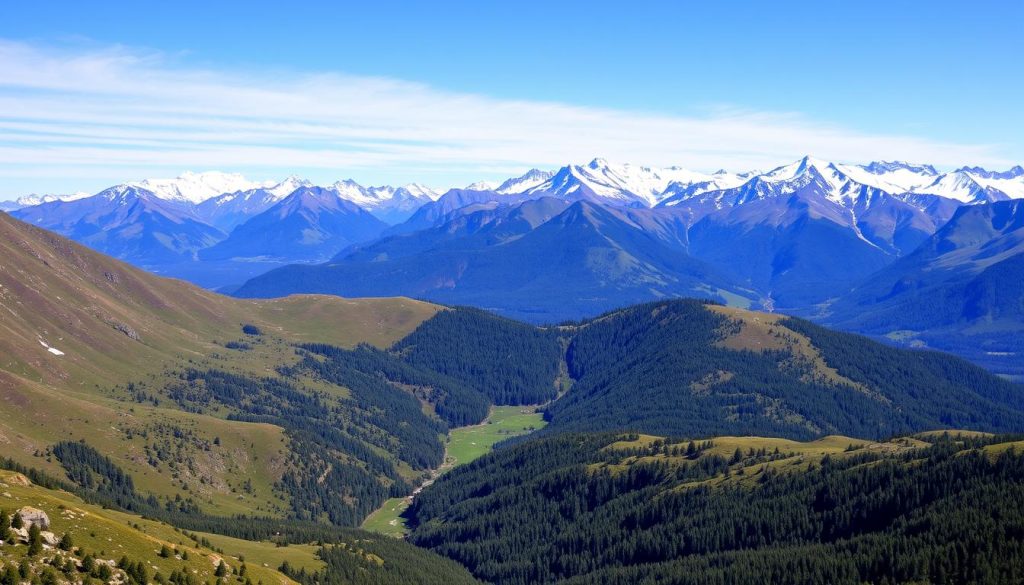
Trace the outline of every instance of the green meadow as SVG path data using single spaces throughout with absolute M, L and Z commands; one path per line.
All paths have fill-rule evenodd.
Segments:
M 497 406 L 492 408 L 490 415 L 484 423 L 477 425 L 451 430 L 447 447 L 446 464 L 441 470 L 442 473 L 455 466 L 468 463 L 490 452 L 496 443 L 505 439 L 537 430 L 545 425 L 541 414 L 537 412 L 535 407 L 513 406 Z
M 440 475 L 456 466 L 468 463 L 490 452 L 495 444 L 505 439 L 528 433 L 541 428 L 546 424 L 535 406 L 494 406 L 486 422 L 476 425 L 450 430 L 445 464 L 436 472 Z M 407 508 L 412 498 L 408 497 L 389 499 L 378 509 L 365 519 L 361 527 L 366 530 L 396 537 L 403 537 L 408 531 L 402 514 Z

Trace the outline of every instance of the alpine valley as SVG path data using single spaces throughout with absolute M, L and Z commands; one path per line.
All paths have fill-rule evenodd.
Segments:
M 894 575 L 904 581 L 973 582 L 982 573 L 1002 582 L 1024 574 L 1023 458 L 1024 388 L 960 358 L 931 351 L 902 349 L 793 318 L 693 298 L 653 301 L 554 326 L 535 326 L 474 308 L 451 307 L 402 297 L 347 299 L 331 295 L 298 295 L 266 300 L 233 298 L 141 270 L 23 221 L 0 213 L 0 444 L 0 555 L 4 579 L 120 583 L 277 582 L 281 584 L 639 582 L 705 583 L 872 582 Z M 511 205 L 469 204 L 477 211 L 451 213 L 443 225 L 459 225 L 486 250 L 541 236 L 549 253 L 566 234 L 597 247 L 613 238 L 646 262 L 691 275 L 687 287 L 726 278 L 663 241 L 673 229 L 649 209 L 567 200 L 549 192 Z M 965 239 L 954 226 L 992 227 L 994 242 L 1014 224 L 998 203 L 966 208 L 910 256 L 916 267 Z M 366 210 L 303 185 L 280 201 L 311 206 L 325 216 Z M 144 216 L 165 199 L 134 191 Z M 434 229 L 415 233 L 443 248 L 444 233 Z M 984 253 L 974 248 L 964 254 L 990 268 Z M 375 245 L 397 246 L 405 236 L 388 236 Z M 359 528 L 406 535 L 405 540 Z

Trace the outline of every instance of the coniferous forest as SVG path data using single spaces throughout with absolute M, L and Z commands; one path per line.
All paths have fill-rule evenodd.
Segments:
M 634 306 L 574 327 L 565 357 L 573 390 L 547 408 L 548 432 L 627 430 L 674 436 L 708 436 L 718 434 L 744 434 L 805 438 L 833 434 L 875 438 L 934 428 L 961 428 L 996 431 L 1014 431 L 1024 428 L 1024 396 L 1019 385 L 1007 382 L 966 361 L 943 354 L 896 349 L 858 336 L 830 331 L 798 319 L 786 319 L 765 337 L 780 344 L 758 351 L 731 348 L 727 342 L 747 334 L 740 322 L 708 309 L 708 303 L 686 300 Z M 789 344 L 796 334 L 807 338 L 820 359 L 797 344 Z
M 688 452 L 680 443 L 658 441 L 633 448 L 615 448 L 625 436 L 569 434 L 504 449 L 448 474 L 416 500 L 409 512 L 415 527 L 410 540 L 463 563 L 480 579 L 499 584 L 552 583 L 906 583 L 1013 583 L 1024 579 L 1024 455 L 1012 438 L 971 438 L 936 435 L 900 451 L 886 452 L 858 449 L 818 459 L 767 449 L 740 451 L 729 457 Z

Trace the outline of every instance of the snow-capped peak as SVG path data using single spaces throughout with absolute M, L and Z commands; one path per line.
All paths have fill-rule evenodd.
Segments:
M 761 175 L 760 178 L 764 181 L 772 183 L 784 181 L 790 181 L 811 171 L 815 171 L 823 176 L 835 173 L 838 169 L 830 162 L 818 159 L 808 155 L 792 163 L 778 167 Z
M 939 176 L 932 182 L 913 191 L 917 194 L 937 195 L 966 203 L 977 203 L 1005 199 L 1024 199 L 1024 170 L 1019 165 L 1005 172 L 992 172 L 979 167 L 965 167 Z
M 913 191 L 934 181 L 938 173 L 933 166 L 925 164 L 913 164 L 900 161 L 877 161 L 864 165 L 837 165 L 845 174 L 858 183 L 870 186 L 892 194 L 899 194 Z
M 996 179 L 1009 180 L 1024 176 L 1024 167 L 1017 165 L 1005 172 L 989 171 L 979 166 L 971 167 L 964 166 L 954 172 L 963 172 L 982 179 Z
M 908 171 L 917 175 L 931 176 L 935 176 L 939 174 L 937 170 L 931 165 L 927 164 L 916 164 L 903 161 L 874 161 L 866 165 L 859 167 L 872 174 L 881 175 L 903 171 Z
M 388 208 L 406 204 L 406 202 L 411 201 L 423 203 L 436 199 L 439 195 L 435 190 L 416 183 L 411 183 L 397 188 L 390 186 L 364 187 L 353 180 L 348 179 L 338 181 L 329 188 L 338 194 L 338 196 L 369 210 L 374 210 L 380 208 Z
M 309 187 L 313 185 L 310 181 L 294 175 L 291 175 L 280 182 L 266 189 L 266 191 L 270 193 L 276 198 L 280 199 L 285 197 L 301 187 Z
M 503 194 L 515 194 L 524 192 L 545 182 L 552 178 L 556 172 L 552 171 L 544 171 L 534 168 L 521 175 L 522 176 L 510 178 L 499 185 L 494 191 Z
M 418 199 L 423 199 L 436 200 L 440 197 L 441 193 L 431 188 L 418 183 L 410 183 L 399 188 Z
M 274 186 L 274 182 L 258 182 L 250 181 L 240 174 L 212 171 L 197 173 L 188 171 L 173 179 L 147 179 L 127 183 L 131 185 L 146 189 L 162 199 L 192 203 L 198 203 L 225 193 L 230 193 Z
M 72 201 L 88 197 L 91 195 L 85 192 L 78 192 L 71 194 L 35 194 L 35 193 L 20 197 L 15 200 L 15 204 L 19 207 L 29 207 L 45 203 L 56 201 Z
M 499 187 L 500 183 L 496 181 L 477 181 L 466 186 L 465 189 L 473 191 L 493 191 Z
M 676 167 L 658 168 L 628 164 L 613 164 L 601 158 L 595 158 L 585 166 L 575 165 L 564 167 L 555 173 L 550 179 L 526 191 L 530 193 L 547 193 L 558 196 L 571 196 L 583 189 L 602 199 L 622 202 L 628 204 L 641 204 L 649 207 L 655 205 L 667 196 L 666 189 L 673 183 L 691 184 L 709 182 L 713 176 Z

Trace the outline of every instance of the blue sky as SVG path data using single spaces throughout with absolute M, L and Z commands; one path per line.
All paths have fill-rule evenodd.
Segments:
M 436 186 L 450 186 L 598 156 L 628 162 L 739 169 L 785 162 L 805 152 L 854 163 L 879 158 L 914 159 L 944 167 L 975 163 L 1001 168 L 1024 161 L 1024 116 L 1021 112 L 1024 2 L 765 2 L 731 3 L 639 2 L 473 2 L 233 3 L 207 2 L 3 3 L 0 16 L 0 199 L 32 192 L 92 191 L 123 180 L 215 168 L 267 179 L 294 172 L 321 181 L 350 177 L 365 183 L 421 181 Z

